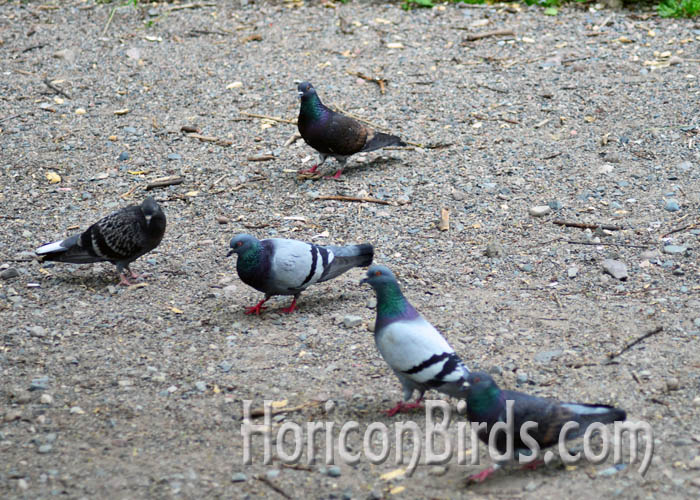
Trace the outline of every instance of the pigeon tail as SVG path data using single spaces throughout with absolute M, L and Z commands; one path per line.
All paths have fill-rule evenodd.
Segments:
M 41 261 L 52 261 L 81 264 L 98 262 L 104 260 L 78 245 L 81 235 L 78 234 L 63 240 L 44 245 L 34 252 L 39 256 Z
M 563 407 L 573 412 L 576 416 L 575 420 L 580 423 L 580 429 L 574 434 L 577 436 L 583 435 L 588 427 L 594 423 L 598 423 L 608 424 L 613 422 L 626 420 L 626 413 L 624 410 L 607 405 L 574 403 L 562 403 Z
M 359 244 L 357 245 L 351 245 L 340 247 L 335 246 L 325 247 L 333 252 L 334 258 L 319 282 L 325 281 L 336 277 L 354 267 L 364 267 L 368 266 L 373 262 L 374 250 L 372 244 Z
M 389 146 L 395 145 L 398 146 L 406 146 L 406 143 L 404 142 L 397 136 L 392 135 L 379 132 L 373 132 L 368 136 L 364 146 L 361 151 L 366 152 L 372 151 Z

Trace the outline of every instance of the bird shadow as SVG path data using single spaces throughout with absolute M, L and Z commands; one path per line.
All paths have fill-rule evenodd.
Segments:
M 368 162 L 353 162 L 349 161 L 347 166 L 343 171 L 343 175 L 348 175 L 348 178 L 356 173 L 362 173 L 365 171 L 382 166 L 389 167 L 398 164 L 403 164 L 403 162 L 400 158 L 394 157 L 379 156 Z

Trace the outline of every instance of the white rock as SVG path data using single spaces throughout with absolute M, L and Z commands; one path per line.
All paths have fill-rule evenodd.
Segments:
M 552 208 L 547 205 L 542 205 L 544 206 L 539 206 L 531 207 L 529 210 L 529 214 L 534 217 L 541 217 L 546 215 L 550 213 Z

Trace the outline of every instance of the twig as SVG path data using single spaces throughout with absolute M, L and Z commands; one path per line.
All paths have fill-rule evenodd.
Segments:
M 260 481 L 264 483 L 283 497 L 290 500 L 293 498 L 280 487 L 274 483 L 265 476 L 261 475 L 256 475 L 255 478 Z
M 607 242 L 598 242 L 600 243 L 575 241 L 567 240 L 566 243 L 583 245 L 596 246 L 602 245 L 603 246 L 614 246 L 630 248 L 637 248 L 646 249 L 650 247 L 647 245 L 638 245 L 617 243 Z
M 272 155 L 261 155 L 259 156 L 255 156 L 249 157 L 248 156 L 247 161 L 252 162 L 258 162 L 274 160 L 276 159 L 276 157 Z
M 231 188 L 231 191 L 237 191 L 241 189 L 251 183 L 260 181 L 265 180 L 268 178 L 265 176 L 261 176 L 259 177 L 250 179 L 244 182 L 242 182 Z
M 46 46 L 48 44 L 40 44 L 36 45 L 30 46 L 22 50 L 22 53 L 25 53 L 33 50 L 42 48 Z
M 353 76 L 356 76 L 366 81 L 374 83 L 378 85 L 381 93 L 383 96 L 385 93 L 385 87 L 388 80 L 380 78 L 372 77 L 368 76 L 360 72 L 354 72 L 347 70 L 347 73 Z
M 272 408 L 270 409 L 270 413 L 272 416 L 283 413 L 287 413 L 294 412 L 307 408 L 312 408 L 320 405 L 325 401 L 315 400 L 311 400 L 300 405 L 292 407 Z M 250 414 L 252 418 L 262 417 L 266 414 L 264 408 L 257 408 L 259 409 L 252 410 Z M 270 224 L 265 224 L 265 226 L 259 226 L 261 227 L 265 227 Z
M 310 471 L 314 470 L 311 467 L 303 464 L 293 463 L 291 464 L 282 462 L 281 465 L 283 468 L 287 468 L 297 470 Z
M 626 345 L 621 350 L 616 353 L 609 353 L 607 357 L 611 360 L 615 358 L 620 356 L 632 347 L 644 340 L 650 337 L 663 331 L 663 327 L 659 326 L 654 329 L 644 334 L 638 338 L 631 342 Z
M 450 213 L 448 208 L 442 208 L 441 211 L 440 220 L 437 226 L 438 230 L 443 231 L 448 231 L 450 226 L 449 221 L 449 217 Z
M 338 195 L 325 195 L 323 196 L 319 196 L 313 199 L 316 200 L 333 200 L 337 201 L 360 202 L 366 202 L 379 204 L 384 205 L 392 205 L 393 203 L 389 201 L 375 198 L 367 197 L 358 197 Z
M 297 132 L 295 132 L 288 140 L 284 143 L 283 147 L 287 147 L 293 144 L 298 140 L 301 139 L 301 135 Z
M 542 160 L 548 160 L 553 159 L 563 154 L 564 153 L 560 151 L 560 152 L 553 153 L 544 157 L 542 157 Z M 551 120 L 546 120 L 543 122 L 540 123 L 545 124 Z M 538 128 L 536 125 L 535 128 Z
M 297 124 L 297 119 L 293 120 L 276 117 L 252 113 L 242 111 L 239 113 L 245 116 L 256 118 L 266 119 L 278 122 L 292 124 Z
M 502 89 L 501 89 L 489 86 L 481 83 L 477 83 L 476 86 L 490 90 L 494 92 L 506 94 L 510 91 Z
M 46 77 L 43 81 L 48 87 L 56 93 L 63 96 L 68 99 L 71 99 L 70 95 L 69 95 L 64 91 L 58 87 L 56 86 Z
M 194 9 L 204 7 L 213 7 L 218 4 L 212 2 L 210 3 L 192 3 L 177 5 L 172 6 L 167 9 L 169 12 L 182 10 L 185 9 Z
M 478 33 L 467 34 L 464 41 L 474 41 L 479 40 L 485 38 L 497 36 L 513 36 L 515 32 L 511 29 L 501 29 L 497 30 L 489 31 Z
M 231 146 L 233 142 L 231 140 L 210 136 L 206 136 L 196 133 L 187 133 L 187 137 L 195 138 L 203 142 L 210 142 L 220 146 L 225 147 Z
M 600 228 L 605 230 L 614 231 L 623 230 L 623 227 L 619 226 L 600 224 L 591 224 L 585 223 L 571 222 L 560 220 L 555 220 L 551 222 L 557 225 L 569 227 L 574 227 L 582 229 L 595 229 Z
M 126 199 L 130 197 L 135 192 L 138 187 L 138 185 L 134 185 L 126 192 L 119 196 L 123 199 Z
M 101 34 L 101 37 L 105 35 L 110 25 L 114 15 L 117 7 L 115 5 L 111 10 L 107 21 L 103 30 Z
M 696 222 L 689 224 L 682 227 L 676 228 L 660 236 L 660 240 L 672 234 L 683 231 L 687 229 L 691 229 L 697 227 L 700 223 L 700 222 Z
M 178 185 L 184 182 L 184 178 L 179 176 L 170 176 L 168 177 L 164 177 L 155 179 L 147 184 L 145 189 L 150 190 L 156 188 L 169 186 L 174 185 Z

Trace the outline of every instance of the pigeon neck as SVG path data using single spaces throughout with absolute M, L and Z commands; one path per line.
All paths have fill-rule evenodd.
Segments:
M 237 267 L 239 271 L 246 272 L 252 272 L 257 269 L 260 264 L 261 260 L 261 247 L 258 242 L 249 249 L 243 253 L 239 254 L 237 262 Z
M 417 312 L 409 302 L 404 297 L 397 283 L 386 283 L 376 289 L 377 299 L 377 319 L 375 328 L 375 332 L 387 324 L 395 321 L 415 319 L 419 316 Z
M 324 107 L 319 98 L 316 94 L 312 94 L 307 96 L 303 96 L 301 100 L 301 114 L 311 119 L 316 120 L 320 119 L 323 112 Z
M 472 391 L 467 399 L 467 410 L 471 421 L 472 417 L 476 421 L 484 421 L 490 418 L 497 418 L 501 413 L 505 405 L 505 399 L 503 394 L 498 386 L 494 385 L 477 392 Z

